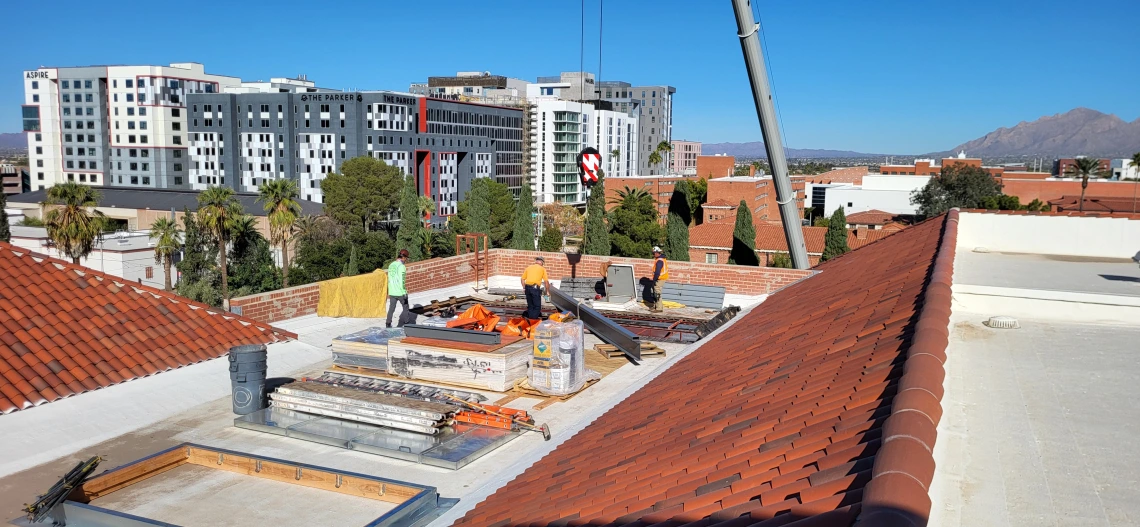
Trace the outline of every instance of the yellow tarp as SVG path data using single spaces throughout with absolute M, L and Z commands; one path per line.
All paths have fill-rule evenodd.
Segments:
M 384 270 L 378 269 L 371 273 L 320 282 L 320 295 L 317 311 L 319 317 L 382 318 L 386 316 L 387 292 L 387 275 Z

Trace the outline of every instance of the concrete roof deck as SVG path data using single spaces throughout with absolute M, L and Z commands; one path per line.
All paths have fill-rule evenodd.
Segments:
M 982 253 L 962 250 L 957 253 L 957 263 L 954 282 L 958 284 L 998 287 L 1133 296 L 1140 297 L 1140 265 L 1127 259 L 996 252 Z
M 645 358 L 640 366 L 625 364 L 577 396 L 534 412 L 537 422 L 549 424 L 554 438 L 546 443 L 538 434 L 525 434 L 459 470 L 453 471 L 234 427 L 229 394 L 180 410 L 157 422 L 148 423 L 105 440 L 76 445 L 78 450 L 49 456 L 51 460 L 28 469 L 33 463 L 14 465 L 0 472 L 0 512 L 10 519 L 20 515 L 20 506 L 48 488 L 81 458 L 96 454 L 108 457 L 98 472 L 121 465 L 183 442 L 190 442 L 282 459 L 379 476 L 436 487 L 442 497 L 462 499 L 456 509 L 465 510 L 510 479 L 702 343 L 690 345 L 659 343 L 668 356 Z M 382 319 L 326 318 L 310 315 L 275 323 L 275 327 L 298 334 L 298 342 L 270 345 L 270 375 L 305 376 L 320 372 L 331 365 L 330 343 L 337 336 L 385 324 Z M 162 484 L 112 502 L 117 509 L 167 521 L 186 510 L 182 494 L 162 494 Z M 55 404 L 85 403 L 84 398 L 101 398 L 100 405 L 113 405 L 128 414 L 130 408 L 147 411 L 136 392 L 127 393 L 119 388 L 141 388 L 146 379 Z M 223 361 L 211 361 L 165 375 L 203 375 L 228 386 Z M 471 284 L 410 294 L 411 304 L 471 294 Z M 359 516 L 360 510 L 349 510 L 341 518 L 336 510 L 323 508 L 327 524 L 344 524 Z M 245 492 L 248 500 L 273 499 L 274 486 L 256 486 Z M 290 370 L 274 367 L 275 348 L 290 347 Z M 217 488 L 227 484 L 223 476 L 214 476 L 194 481 L 193 487 Z M 752 307 L 764 298 L 729 295 L 725 302 Z M 56 419 L 29 420 L 33 436 L 41 428 L 47 433 Z M 510 403 L 511 407 L 530 410 L 541 400 L 523 397 Z M 197 513 L 177 519 L 180 525 L 209 520 L 211 516 Z M 102 427 L 98 415 L 89 415 L 90 422 L 66 432 L 81 434 L 85 427 Z M 492 276 L 491 287 L 517 285 L 517 279 Z M 22 453 L 37 453 L 35 441 L 22 441 L 18 446 Z M 506 394 L 483 392 L 492 403 Z M 586 347 L 591 349 L 597 338 L 588 334 Z M 136 501 L 140 495 L 150 500 L 144 507 Z M 32 409 L 27 414 L 52 408 Z M 733 325 L 733 319 L 719 331 Z M 234 500 L 222 500 L 222 506 Z

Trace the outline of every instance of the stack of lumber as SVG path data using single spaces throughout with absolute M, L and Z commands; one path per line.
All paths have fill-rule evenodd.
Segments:
M 533 353 L 531 341 L 504 339 L 504 344 L 472 350 L 473 346 L 462 343 L 431 339 L 420 339 L 404 338 L 391 340 L 388 347 L 389 373 L 402 377 L 501 392 L 507 391 L 527 376 L 527 366 Z
M 387 360 L 387 347 L 390 339 L 402 337 L 404 333 L 402 329 L 373 327 L 354 333 L 335 338 L 332 342 L 333 361 L 334 365 L 373 369 L 386 371 L 388 367 Z
M 417 400 L 341 386 L 301 381 L 279 387 L 270 397 L 275 407 L 307 413 L 433 435 L 437 434 L 441 427 L 448 425 L 458 408 L 449 404 Z
M 623 357 L 624 353 L 615 346 L 603 343 L 599 343 L 594 346 L 595 351 L 597 351 L 607 358 Z M 640 352 L 642 357 L 654 355 L 665 355 L 665 350 L 650 342 L 642 342 Z

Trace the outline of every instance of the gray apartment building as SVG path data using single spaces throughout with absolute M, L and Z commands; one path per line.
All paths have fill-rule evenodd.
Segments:
M 327 174 L 337 172 L 344 161 L 360 156 L 372 156 L 415 176 L 421 195 L 429 196 L 436 204 L 435 219 L 456 214 L 458 203 L 476 177 L 492 177 L 514 189 L 521 186 L 523 175 L 523 113 L 520 109 L 437 99 L 400 92 L 371 91 L 359 92 L 197 94 L 189 96 L 190 183 L 196 190 L 223 184 L 243 192 L 256 192 L 259 186 L 272 179 L 291 178 L 298 182 L 302 199 L 323 202 L 320 184 Z

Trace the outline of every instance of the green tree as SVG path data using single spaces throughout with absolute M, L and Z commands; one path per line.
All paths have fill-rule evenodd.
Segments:
M 197 198 L 199 203 L 198 220 L 202 226 L 218 242 L 219 272 L 221 276 L 221 294 L 223 301 L 228 300 L 228 279 L 227 252 L 226 247 L 231 237 L 231 233 L 238 225 L 238 221 L 245 214 L 232 189 L 227 187 L 211 186 L 199 194 Z
M 1040 200 L 1035 198 L 1026 206 L 1026 210 L 1031 211 L 1038 211 L 1045 212 L 1050 210 L 1049 204 Z
M 598 181 L 590 191 L 587 201 L 586 215 L 584 229 L 584 238 L 581 251 L 586 255 L 609 256 L 611 252 L 611 243 L 608 229 L 605 219 L 606 215 L 605 204 L 605 178 L 603 172 L 599 170 L 599 176 Z
M 630 200 L 637 200 L 645 198 L 652 200 L 652 196 L 642 187 L 637 187 L 631 188 L 626 186 L 622 189 L 617 191 L 616 196 L 609 201 L 608 204 L 615 205 L 620 205 Z
M 1140 180 L 1140 152 L 1136 152 L 1138 153 L 1134 153 L 1130 160 L 1131 160 L 1131 165 L 1134 170 L 1138 172 L 1136 179 Z
M 529 183 L 524 183 L 521 190 L 519 200 L 516 207 L 511 243 L 512 248 L 520 250 L 535 250 L 535 234 L 533 194 Z
M 257 227 L 257 221 L 253 216 L 241 215 L 235 219 L 230 235 L 230 253 L 228 257 L 228 284 L 232 286 L 234 296 L 244 296 L 279 289 L 281 285 L 281 275 L 277 273 L 269 241 L 261 233 Z
M 650 258 L 652 254 L 651 248 L 661 242 L 665 232 L 660 224 L 657 208 L 653 198 L 647 193 L 637 188 L 638 192 L 629 192 L 620 205 L 609 213 L 611 228 L 610 237 L 612 255 L 639 258 Z
M 282 268 L 282 281 L 283 287 L 288 287 L 289 249 L 296 223 L 301 214 L 301 207 L 299 201 L 299 192 L 296 182 L 290 179 L 278 179 L 267 182 L 260 187 L 258 201 L 262 203 L 267 214 L 270 226 L 271 242 L 277 244 L 281 248 Z
M 341 273 L 341 275 L 346 277 L 359 275 L 357 257 L 358 259 L 356 245 L 351 245 L 349 259 L 345 264 Z
M 348 160 L 341 165 L 341 174 L 330 173 L 321 181 L 321 187 L 326 215 L 347 226 L 358 225 L 368 230 L 373 223 L 387 218 L 400 204 L 401 171 L 397 168 L 381 161 L 365 155 Z
M 755 242 L 756 234 L 751 213 L 746 202 L 742 199 L 737 208 L 731 248 L 728 263 L 731 264 L 751 266 L 759 266 L 759 260 L 755 250 Z
M 6 242 L 10 242 L 10 229 L 9 218 L 5 210 L 7 195 L 0 191 L 0 241 Z
M 96 210 L 88 210 L 97 207 L 101 196 L 95 188 L 72 182 L 68 182 L 48 187 L 46 201 L 42 204 L 47 210 L 44 221 L 48 235 L 60 253 L 72 259 L 73 264 L 77 264 L 93 250 L 95 239 L 102 233 L 104 214 Z
M 181 275 L 175 290 L 180 296 L 217 307 L 221 305 L 221 297 L 218 287 L 220 277 L 216 267 L 218 258 L 217 249 L 218 245 L 210 233 L 203 228 L 195 213 L 186 210 L 183 219 L 183 257 L 176 265 Z
M 833 214 L 830 218 L 827 232 L 825 236 L 825 247 L 820 261 L 826 261 L 851 251 L 848 245 L 848 232 L 846 226 L 846 218 L 844 209 L 841 205 Z
M 172 291 L 171 269 L 174 257 L 181 248 L 181 235 L 176 221 L 165 216 L 158 218 L 152 223 L 149 238 L 153 240 L 157 239 L 154 249 L 155 255 L 155 262 L 163 264 L 165 279 L 165 291 Z
M 988 210 L 1025 210 L 1028 208 L 1021 205 L 1017 196 L 1001 195 L 989 196 L 983 199 L 983 207 Z
M 1083 212 L 1084 201 L 1085 195 L 1090 177 L 1095 178 L 1101 177 L 1102 173 L 1100 166 L 1100 160 L 1095 158 L 1082 157 L 1074 159 L 1074 164 L 1067 169 L 1065 175 L 1069 177 L 1077 177 L 1081 178 L 1081 192 L 1078 211 Z
M 824 216 L 816 217 L 813 223 L 813 226 L 818 227 L 829 227 L 830 221 L 828 217 Z
M 515 208 L 514 198 L 507 185 L 494 181 L 490 178 L 478 178 L 473 181 L 470 190 L 463 201 L 459 203 L 457 214 L 451 219 L 451 227 L 457 234 L 471 234 L 480 233 L 487 234 L 492 247 L 507 247 L 511 238 L 515 217 Z
M 750 169 L 749 165 L 743 164 L 735 165 L 733 173 L 733 177 L 748 177 L 750 174 Z
M 793 266 L 789 254 L 784 252 L 778 252 L 773 255 L 769 262 L 768 267 L 777 268 L 784 268 L 791 269 Z
M 689 184 L 689 190 L 690 210 L 692 211 L 693 219 L 692 224 L 700 224 L 703 220 L 703 205 L 707 202 L 708 186 L 708 179 L 701 177 Z
M 544 228 L 541 236 L 538 241 L 538 250 L 544 252 L 562 252 L 562 233 L 556 224 L 550 224 Z
M 984 169 L 959 163 L 954 163 L 949 166 L 943 167 L 940 175 L 931 178 L 924 188 L 914 191 L 911 196 L 911 203 L 917 207 L 919 216 L 930 217 L 936 216 L 956 207 L 971 209 L 984 207 L 986 198 L 1000 196 L 1000 185 Z
M 670 198 L 666 223 L 666 237 L 664 249 L 666 258 L 675 261 L 689 261 L 689 232 L 688 227 L 692 220 L 690 207 L 689 192 L 690 194 L 688 181 L 682 180 L 676 183 Z
M 423 217 L 419 212 L 419 197 L 416 187 L 414 175 L 405 177 L 400 200 L 400 223 L 397 231 L 396 244 L 400 249 L 405 249 L 409 251 L 409 261 L 421 261 L 424 257 L 419 241 L 423 238 L 422 232 L 424 228 Z
M 45 227 L 45 223 L 42 219 L 29 216 L 25 216 L 16 224 L 20 226 L 33 227 Z

